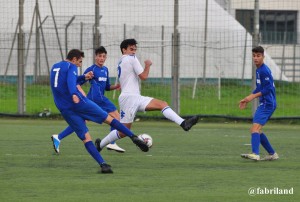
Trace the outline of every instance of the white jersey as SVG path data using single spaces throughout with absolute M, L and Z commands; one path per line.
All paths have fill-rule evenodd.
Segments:
M 138 75 L 141 74 L 144 70 L 139 61 L 135 55 L 123 55 L 119 61 L 118 66 L 118 73 L 119 81 L 121 88 L 121 94 L 136 94 L 140 95 L 140 80 Z

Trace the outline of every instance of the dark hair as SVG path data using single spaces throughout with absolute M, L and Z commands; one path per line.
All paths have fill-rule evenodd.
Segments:
M 264 50 L 263 47 L 259 46 L 258 46 L 252 49 L 253 54 L 254 53 L 260 53 L 264 54 Z
M 78 49 L 73 49 L 69 51 L 67 55 L 66 59 L 71 60 L 75 57 L 77 59 L 83 58 L 84 56 L 84 52 Z
M 123 53 L 122 51 L 123 47 L 125 49 L 127 49 L 128 46 L 134 45 L 138 44 L 136 40 L 134 39 L 125 39 L 125 41 L 124 39 L 120 45 L 121 52 Z
M 96 49 L 95 50 L 95 55 L 104 53 L 107 54 L 107 53 L 106 49 L 102 46 L 101 46 Z

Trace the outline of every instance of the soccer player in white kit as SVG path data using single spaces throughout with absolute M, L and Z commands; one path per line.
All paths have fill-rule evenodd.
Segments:
M 165 117 L 170 120 L 178 124 L 186 131 L 190 130 L 191 127 L 196 124 L 198 120 L 198 116 L 194 116 L 190 118 L 186 119 L 181 118 L 180 116 L 169 107 L 167 102 L 154 98 L 141 95 L 140 86 L 140 80 L 145 80 L 148 78 L 150 67 L 152 64 L 151 60 L 144 60 L 145 68 L 142 67 L 140 63 L 135 54 L 137 50 L 137 41 L 134 39 L 125 39 L 120 45 L 122 56 L 119 61 L 118 66 L 118 75 L 119 81 L 121 88 L 121 93 L 119 97 L 120 117 L 120 122 L 130 129 L 136 115 L 138 111 L 144 112 L 145 111 L 156 111 L 160 110 Z M 99 140 L 95 142 L 97 148 L 102 149 L 107 142 L 116 140 L 123 137 L 123 135 L 112 131 L 109 135 L 104 138 L 101 142 Z

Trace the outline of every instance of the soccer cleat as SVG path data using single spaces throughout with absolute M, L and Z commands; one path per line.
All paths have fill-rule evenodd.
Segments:
M 143 152 L 148 152 L 149 150 L 149 148 L 146 143 L 142 140 L 137 137 L 139 136 L 133 135 L 135 136 L 131 137 L 131 139 L 135 145 L 136 144 Z
M 113 173 L 113 172 L 110 165 L 105 163 L 103 163 L 99 166 L 101 167 L 101 171 L 99 172 L 107 174 L 112 173 Z
M 265 156 L 265 157 L 260 160 L 264 161 L 271 161 L 279 159 L 279 157 L 277 153 L 275 151 L 275 153 L 271 155 L 269 154 Z
M 253 160 L 258 161 L 260 160 L 260 156 L 256 154 L 252 153 L 250 154 L 241 154 L 241 157 L 244 158 Z
M 51 137 L 53 144 L 54 149 L 57 154 L 59 154 L 59 152 L 60 140 L 58 139 L 58 135 L 54 134 L 56 135 L 52 135 Z
M 198 122 L 199 117 L 198 116 L 194 116 L 190 118 L 184 120 L 180 125 L 185 131 L 189 131 L 192 127 L 194 125 Z
M 95 141 L 95 146 L 98 152 L 101 152 L 102 148 L 100 147 L 101 139 L 99 138 L 98 137 Z
M 124 153 L 126 151 L 120 147 L 115 143 L 112 144 L 109 144 L 105 147 L 109 150 L 113 150 L 120 153 Z

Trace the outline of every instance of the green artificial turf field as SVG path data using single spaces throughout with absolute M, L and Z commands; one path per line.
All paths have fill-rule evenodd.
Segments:
M 0 201 L 44 201 L 102 201 L 133 202 L 137 201 L 146 202 L 151 201 L 155 202 L 228 201 L 273 201 L 300 201 L 300 182 L 299 178 L 300 162 L 299 154 L 300 130 L 300 125 L 287 125 L 271 123 L 267 124 L 264 131 L 280 156 L 279 161 L 265 162 L 255 162 L 241 158 L 239 154 L 251 151 L 249 130 L 251 123 L 200 123 L 186 133 L 174 123 L 167 121 L 140 121 L 134 123 L 133 131 L 137 134 L 144 133 L 150 134 L 153 139 L 153 146 L 148 153 L 143 153 L 127 138 L 117 143 L 127 151 L 123 154 L 104 149 L 101 154 L 113 168 L 114 174 L 98 174 L 99 167 L 95 161 L 89 156 L 80 140 L 73 134 L 62 141 L 59 155 L 54 154 L 50 136 L 65 128 L 66 124 L 63 120 L 50 120 L 8 119 L 0 118 L 0 155 Z M 250 188 L 267 190 L 293 190 L 292 194 L 285 195 L 275 194 L 268 194 L 251 196 L 247 193 Z M 109 128 L 106 124 L 100 125 L 88 123 L 92 137 L 103 137 L 108 132 Z M 261 153 L 266 154 L 262 147 Z

